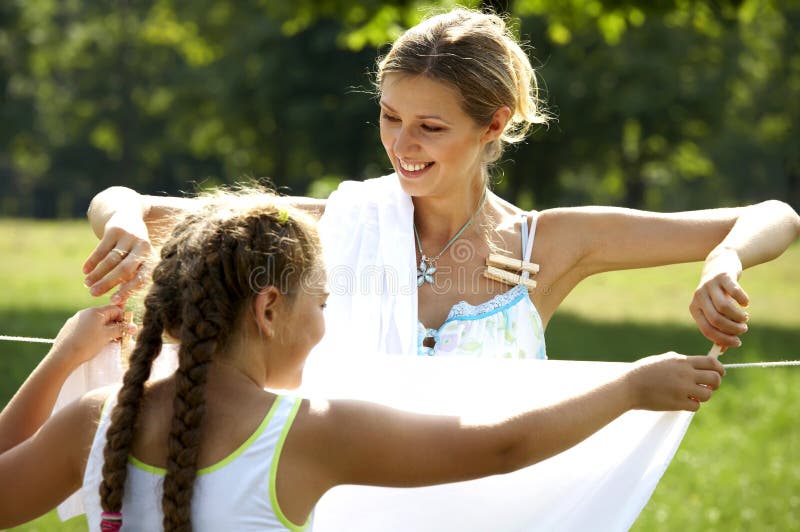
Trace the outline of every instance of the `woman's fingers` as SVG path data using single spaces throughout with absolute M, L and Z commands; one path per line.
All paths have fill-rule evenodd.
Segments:
M 693 304 L 690 308 L 690 312 L 697 324 L 702 334 L 709 340 L 724 347 L 736 347 L 741 346 L 741 340 L 735 335 L 725 333 L 719 330 L 713 325 L 709 321 L 706 317 L 702 309 L 697 305 Z
M 119 259 L 113 259 L 110 264 L 116 263 L 111 270 L 107 272 L 104 276 L 93 284 L 90 291 L 91 295 L 100 295 L 105 293 L 117 285 L 134 279 L 143 262 L 148 258 L 142 255 L 143 252 L 149 252 L 149 246 L 140 241 L 134 245 L 132 249 L 126 253 L 121 252 L 117 253 L 113 251 L 108 256 L 119 255 Z
M 137 271 L 131 279 L 121 284 L 116 292 L 112 296 L 110 300 L 112 304 L 124 305 L 127 300 L 131 297 L 133 293 L 142 287 L 146 283 L 150 270 L 146 262 L 140 265 Z
M 724 291 L 722 286 L 712 286 L 709 290 L 709 298 L 715 310 L 719 313 L 733 322 L 737 323 L 740 327 L 744 325 L 744 330 L 746 330 L 744 323 L 748 320 L 749 316 L 737 303 L 738 303 L 733 297 Z
M 723 312 L 730 312 L 730 298 L 720 293 L 716 293 L 708 293 L 699 300 L 700 308 L 708 321 L 717 329 L 724 333 L 734 335 L 742 334 L 748 329 L 744 322 L 746 319 L 746 314 L 742 313 L 742 322 L 736 321 Z
M 721 280 L 722 289 L 740 305 L 746 308 L 749 304 L 749 297 L 737 282 L 729 276 L 724 276 Z
M 151 249 L 149 242 L 140 240 L 132 244 L 123 240 L 119 242 L 97 266 L 87 279 L 87 285 L 91 286 L 90 293 L 95 296 L 102 295 L 117 285 L 134 280 L 143 263 L 148 259 Z M 128 286 L 129 291 L 136 287 L 141 286 L 141 282 L 135 286 Z
M 85 282 L 87 286 L 93 287 L 111 271 L 127 258 L 134 243 L 132 237 L 122 237 L 118 239 L 110 240 L 107 244 L 104 239 L 92 255 L 101 250 L 106 252 L 97 259 L 91 271 L 87 276 Z M 93 293 L 93 295 L 101 295 L 98 293 Z
M 119 236 L 113 231 L 107 231 L 104 235 L 100 242 L 83 264 L 82 270 L 85 275 L 89 275 L 86 282 L 88 283 L 96 267 L 108 254 L 115 246 Z

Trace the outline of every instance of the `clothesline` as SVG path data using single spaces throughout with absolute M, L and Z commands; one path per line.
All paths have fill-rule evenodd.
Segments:
M 51 344 L 54 343 L 54 339 L 40 338 L 35 337 L 13 336 L 0 335 L 0 340 L 7 341 L 13 341 L 31 343 L 47 343 Z
M 800 366 L 800 360 L 786 360 L 782 361 L 761 362 L 749 363 L 742 363 L 722 364 L 726 369 L 745 368 L 752 368 L 756 367 L 761 368 L 784 367 L 793 366 Z M 50 344 L 54 343 L 54 339 L 41 338 L 35 337 L 16 336 L 0 335 L 0 341 L 13 341 L 29 343 L 46 343 Z

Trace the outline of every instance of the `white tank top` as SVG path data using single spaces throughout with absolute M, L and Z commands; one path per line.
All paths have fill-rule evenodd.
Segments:
M 421 322 L 417 321 L 417 354 L 423 356 L 473 356 L 503 358 L 520 358 L 547 359 L 543 324 L 524 284 L 519 284 L 477 306 L 461 301 L 452 307 L 445 321 L 438 329 L 428 328 Z M 534 211 L 529 233 L 527 226 L 529 216 L 524 213 L 521 217 L 522 260 L 526 262 L 530 260 L 539 213 Z M 429 338 L 435 342 L 431 348 L 425 345 Z M 520 276 L 526 280 L 530 275 L 527 271 Z
M 192 506 L 192 524 L 194 532 L 217 531 L 302 531 L 309 527 L 312 519 L 301 525 L 290 522 L 280 509 L 276 496 L 275 482 L 281 449 L 302 400 L 277 395 L 275 400 L 259 427 L 242 445 L 227 457 L 213 465 L 199 470 L 196 478 Z M 122 506 L 123 532 L 162 530 L 163 515 L 161 506 L 163 483 L 166 470 L 144 464 L 131 456 L 128 465 L 128 473 Z M 81 493 L 91 532 L 100 531 L 101 509 L 99 487 L 102 480 L 103 454 L 111 412 L 116 402 L 116 392 L 109 397 L 103 410 L 87 463 Z

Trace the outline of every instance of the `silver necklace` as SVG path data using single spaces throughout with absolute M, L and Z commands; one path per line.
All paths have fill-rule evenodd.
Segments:
M 458 238 L 469 226 L 484 206 L 486 198 L 486 191 L 485 188 L 480 204 L 473 214 L 437 255 L 433 257 L 429 257 L 423 252 L 416 225 L 414 224 L 414 232 L 418 248 L 421 258 L 417 272 L 417 284 L 419 288 L 426 282 L 434 285 L 434 275 L 437 270 L 436 263 L 442 255 Z

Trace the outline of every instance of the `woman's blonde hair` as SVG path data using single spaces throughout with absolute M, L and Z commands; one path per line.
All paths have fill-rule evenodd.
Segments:
M 376 80 L 379 91 L 386 75 L 392 73 L 425 76 L 453 87 L 460 92 L 462 109 L 480 126 L 488 125 L 497 109 L 508 107 L 513 114 L 500 138 L 486 146 L 483 162 L 490 163 L 500 159 L 505 143 L 516 143 L 523 139 L 533 124 L 545 124 L 549 118 L 541 101 L 535 72 L 525 52 L 509 30 L 505 21 L 498 15 L 460 8 L 428 18 L 411 28 L 395 41 L 387 54 L 379 59 Z

